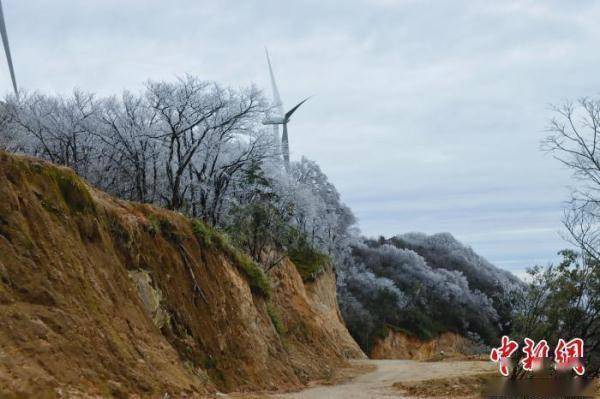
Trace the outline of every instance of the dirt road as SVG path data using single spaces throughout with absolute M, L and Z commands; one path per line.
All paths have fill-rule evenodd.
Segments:
M 490 362 L 472 361 L 421 362 L 406 360 L 367 360 L 358 362 L 371 364 L 377 367 L 375 371 L 365 374 L 349 382 L 340 385 L 313 387 L 300 392 L 272 396 L 273 398 L 286 399 L 373 399 L 403 397 L 391 387 L 397 382 L 415 381 L 438 378 L 464 376 L 493 371 L 495 367 Z

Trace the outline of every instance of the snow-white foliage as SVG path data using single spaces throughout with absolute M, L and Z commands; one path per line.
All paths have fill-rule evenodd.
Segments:
M 369 350 L 374 334 L 379 334 L 386 325 L 403 329 L 424 337 L 428 337 L 444 331 L 452 331 L 464 334 L 475 334 L 489 340 L 506 327 L 509 320 L 511 295 L 514 290 L 520 290 L 523 286 L 514 276 L 497 268 L 469 248 L 464 246 L 447 233 L 428 236 L 417 232 L 388 239 L 369 240 L 353 245 L 352 257 L 345 259 L 338 270 L 340 305 L 349 327 L 365 349 Z M 397 298 L 397 302 L 390 301 L 384 306 L 385 298 L 372 302 L 382 292 Z M 370 314 L 367 319 L 360 319 L 366 313 Z
M 303 235 L 312 246 L 333 257 L 340 257 L 352 239 L 355 219 L 350 209 L 341 202 L 340 195 L 316 163 L 305 158 L 292 163 L 289 172 L 283 167 L 278 139 L 261 122 L 268 107 L 261 93 L 254 87 L 236 90 L 190 76 L 186 76 L 173 82 L 148 81 L 144 90 L 137 94 L 126 91 L 118 96 L 100 97 L 79 90 L 68 96 L 23 92 L 19 100 L 9 96 L 0 111 L 0 144 L 3 148 L 31 154 L 72 168 L 92 184 L 120 198 L 158 205 L 180 211 L 192 217 L 200 217 L 210 224 L 227 229 L 231 223 L 244 217 L 231 214 L 250 204 L 268 199 L 272 211 L 280 216 L 278 222 L 287 224 Z
M 343 203 L 337 190 L 315 162 L 302 157 L 300 161 L 291 164 L 289 173 L 284 171 L 279 166 L 269 170 L 269 175 L 272 179 L 274 188 L 282 202 L 290 204 L 294 210 L 291 224 L 307 237 L 311 244 L 323 252 L 333 257 L 338 257 L 342 256 L 341 252 L 348 250 L 348 244 L 355 239 L 356 233 L 355 226 L 356 220 L 351 210 Z
M 123 198 L 152 203 L 181 211 L 195 217 L 201 217 L 213 224 L 218 224 L 226 210 L 228 198 L 248 165 L 278 156 L 271 136 L 259 123 L 266 105 L 260 92 L 253 87 L 237 90 L 222 87 L 216 83 L 203 81 L 189 75 L 173 82 L 148 82 L 144 91 L 138 94 L 127 92 L 118 97 L 97 98 L 94 94 L 76 91 L 70 96 L 34 94 L 23 93 L 20 99 L 10 98 L 6 102 L 10 117 L 9 126 L 2 126 L 2 141 L 8 141 L 13 136 L 19 136 L 17 149 L 70 167 L 97 187 Z
M 427 255 L 433 266 L 448 267 L 458 270 L 473 280 L 491 287 L 497 287 L 502 291 L 510 291 L 521 286 L 520 281 L 513 275 L 507 271 L 498 268 L 481 256 L 476 253 L 472 248 L 465 246 L 458 241 L 449 233 L 440 233 L 428 236 L 422 233 L 407 233 L 395 237 L 395 239 L 405 243 L 409 247 L 414 248 Z

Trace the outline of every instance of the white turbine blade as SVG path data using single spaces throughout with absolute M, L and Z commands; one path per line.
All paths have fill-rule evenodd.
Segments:
M 295 106 L 285 114 L 285 121 L 287 122 L 295 111 L 303 104 L 312 97 L 308 97 L 306 98 Z
M 1 0 L 0 1 L 0 31 L 7 61 L 15 94 L 18 98 L 18 92 L 16 80 L 15 73 L 12 60 L 6 27 L 2 6 Z
M 269 69 L 271 83 L 273 95 L 273 104 L 278 110 L 281 116 L 285 115 L 284 114 L 284 109 L 279 92 L 275 79 L 268 51 L 265 47 L 265 51 Z

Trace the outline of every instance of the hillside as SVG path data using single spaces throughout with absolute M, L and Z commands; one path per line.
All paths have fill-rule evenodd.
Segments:
M 429 236 L 417 233 L 412 233 L 389 238 L 365 239 L 352 246 L 352 252 L 340 269 L 339 289 L 342 312 L 351 333 L 366 353 L 382 358 L 394 357 L 393 353 L 404 353 L 408 350 L 402 346 L 407 342 L 434 343 L 444 333 L 458 334 L 477 346 L 495 343 L 498 337 L 511 330 L 511 311 L 515 295 L 523 289 L 524 284 L 509 272 L 499 269 L 447 233 Z M 401 346 L 384 354 L 389 348 Z
M 36 159 L 0 153 L 0 339 L 0 397 L 52 397 L 61 392 L 124 396 L 135 394 L 146 396 L 184 393 L 194 396 L 217 391 L 296 388 L 313 379 L 325 377 L 351 357 L 364 356 L 343 325 L 335 298 L 335 280 L 331 267 L 312 283 L 303 283 L 293 264 L 287 260 L 265 277 L 257 266 L 231 246 L 226 239 L 200 223 L 194 223 L 182 215 L 146 205 L 118 200 L 92 188 L 71 171 Z

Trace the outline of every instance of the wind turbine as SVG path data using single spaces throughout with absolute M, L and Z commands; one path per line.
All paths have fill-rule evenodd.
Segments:
M 16 80 L 15 73 L 12 60 L 6 27 L 2 5 L 1 0 L 0 1 L 0 32 L 7 61 L 11 77 L 13 87 L 17 100 L 19 95 L 18 92 Z
M 284 113 L 284 109 L 277 86 L 269 56 L 268 50 L 265 48 L 273 95 L 273 105 L 277 114 L 268 116 L 262 123 L 265 125 L 273 125 L 273 132 L 276 137 L 279 133 L 278 126 L 283 124 L 283 131 L 281 139 L 282 150 L 285 168 L 289 169 L 290 158 L 289 147 L 289 142 L 287 125 L 293 114 L 301 105 L 307 101 L 310 97 L 306 98 L 288 111 Z

